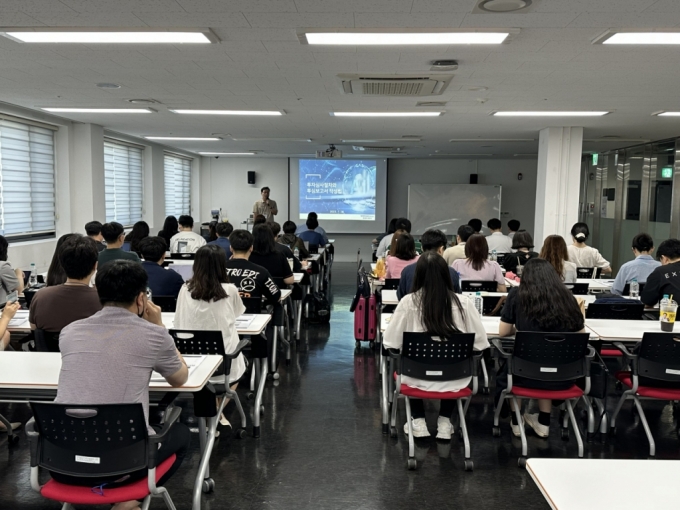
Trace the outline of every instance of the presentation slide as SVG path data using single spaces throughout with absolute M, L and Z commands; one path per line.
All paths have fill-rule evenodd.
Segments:
M 299 219 L 306 219 L 308 213 L 313 211 L 317 213 L 320 220 L 347 220 L 374 221 L 376 217 L 376 160 L 300 159 L 299 164 Z

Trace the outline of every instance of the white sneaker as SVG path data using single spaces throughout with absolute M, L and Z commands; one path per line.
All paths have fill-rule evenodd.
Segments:
M 522 419 L 521 423 L 516 425 L 512 423 L 512 419 L 511 422 L 510 421 L 511 425 L 512 432 L 515 437 L 521 437 L 521 431 L 520 427 L 524 427 L 524 420 Z
M 543 425 L 539 423 L 538 418 L 538 413 L 530 414 L 524 413 L 524 420 L 535 432 L 538 436 L 543 438 L 547 438 L 549 434 L 549 426 Z
M 437 423 L 437 434 L 435 438 L 445 440 L 450 440 L 454 431 L 454 428 L 449 418 L 447 417 L 439 416 Z
M 412 419 L 413 436 L 419 438 L 426 437 L 430 437 L 430 434 L 427 428 L 426 420 L 423 418 Z M 405 423 L 404 428 L 404 432 L 408 437 L 408 423 Z

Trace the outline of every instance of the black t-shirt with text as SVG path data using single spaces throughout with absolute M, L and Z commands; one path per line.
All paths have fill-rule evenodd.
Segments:
M 272 279 L 269 271 L 265 268 L 245 259 L 235 259 L 233 258 L 227 261 L 226 268 L 230 283 L 234 284 L 238 288 L 240 296 L 245 298 L 254 297 L 263 297 L 267 303 L 272 304 L 278 303 L 281 296 L 281 292 Z
M 676 302 L 680 294 L 680 262 L 676 262 L 658 267 L 647 277 L 645 286 L 640 295 L 640 300 L 645 304 L 652 307 L 662 299 L 664 294 L 673 295 Z

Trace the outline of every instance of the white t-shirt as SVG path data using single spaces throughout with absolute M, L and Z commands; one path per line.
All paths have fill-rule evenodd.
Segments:
M 575 263 L 577 267 L 590 268 L 596 267 L 601 268 L 605 268 L 610 267 L 610 263 L 605 259 L 602 256 L 597 249 L 587 246 L 580 248 L 574 245 L 568 245 L 569 261 Z
M 381 240 L 376 253 L 377 258 L 384 258 L 389 251 L 394 234 L 388 234 Z
M 512 239 L 506 236 L 500 232 L 495 232 L 485 238 L 488 244 L 489 252 L 496 250 L 497 253 L 508 253 L 512 252 Z
M 170 253 L 195 253 L 198 249 L 207 244 L 205 239 L 200 235 L 192 231 L 182 231 L 172 236 L 170 243 Z
M 398 349 L 402 348 L 404 332 L 426 332 L 421 322 L 417 303 L 418 293 L 405 295 L 400 301 L 383 336 L 384 347 Z M 474 297 L 462 294 L 457 294 L 464 312 L 464 319 L 459 309 L 454 304 L 453 309 L 454 322 L 461 331 L 467 333 L 475 333 L 474 349 L 480 351 L 489 347 L 488 339 L 480 317 L 474 306 Z M 455 380 L 442 382 L 436 381 L 428 381 L 402 376 L 402 384 L 427 391 L 443 392 L 458 391 L 467 387 L 471 381 L 471 377 Z
M 235 324 L 236 319 L 246 311 L 236 287 L 232 284 L 221 284 L 227 294 L 227 298 L 209 302 L 193 299 L 186 284 L 181 287 L 178 297 L 174 319 L 174 325 L 175 329 L 198 330 L 220 330 L 222 334 L 226 353 L 228 354 L 234 351 L 239 343 L 239 339 Z M 239 379 L 245 371 L 246 367 L 243 354 L 232 360 L 229 382 L 233 382 Z
M 562 275 L 564 279 L 564 283 L 577 283 L 577 267 L 575 263 L 568 261 L 563 261 L 563 271 Z

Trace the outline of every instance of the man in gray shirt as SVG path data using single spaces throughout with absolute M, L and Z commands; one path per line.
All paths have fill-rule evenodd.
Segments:
M 148 387 L 152 371 L 158 371 L 172 387 L 182 386 L 188 380 L 188 369 L 162 322 L 160 308 L 146 299 L 147 275 L 141 264 L 127 260 L 114 260 L 104 265 L 96 274 L 96 288 L 103 309 L 89 318 L 73 322 L 62 330 L 59 341 L 62 361 L 56 403 L 79 404 L 142 403 L 149 433 L 153 435 L 157 432 L 148 425 L 149 407 Z M 189 446 L 190 434 L 186 426 L 176 422 L 156 454 L 158 464 L 176 453 L 176 461 L 170 469 L 159 481 L 160 486 L 178 469 Z M 115 480 L 103 480 L 97 483 L 90 479 L 75 479 L 52 473 L 54 479 L 66 483 L 94 486 L 103 483 L 110 483 Z M 146 477 L 145 469 L 131 475 L 125 482 Z M 122 505 L 113 508 L 136 508 Z

